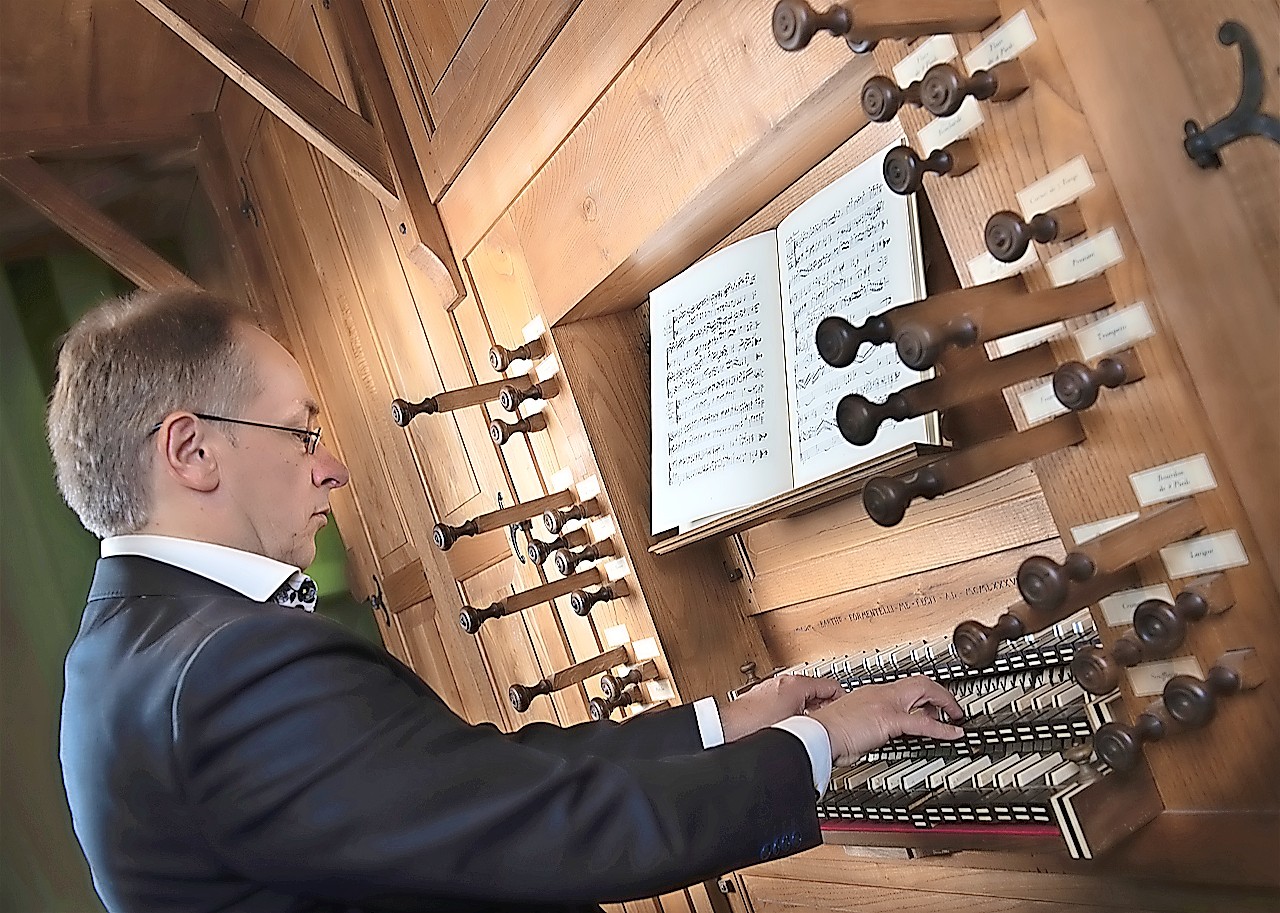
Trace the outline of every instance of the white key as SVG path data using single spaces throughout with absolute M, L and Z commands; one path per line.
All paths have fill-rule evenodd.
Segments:
M 903 769 L 886 775 L 885 782 L 886 789 L 901 789 L 904 778 L 930 763 L 928 758 L 917 758 L 914 763 Z
M 1023 768 L 1014 775 L 1013 784 L 1020 787 L 1045 783 L 1047 775 L 1063 763 L 1063 758 L 1059 752 L 1054 752 L 1029 767 Z
M 1029 691 L 1014 701 L 1012 708 L 1016 711 L 1028 710 L 1034 708 L 1034 701 L 1040 696 L 1051 690 L 1056 689 L 1060 683 L 1050 682 L 1041 685 Z
M 1017 774 L 1038 764 L 1042 757 L 1039 753 L 1031 753 L 1016 764 L 1002 770 L 995 776 L 995 786 L 1007 788 L 1015 784 Z
M 1014 686 L 1007 689 L 989 698 L 984 704 L 984 708 L 987 713 L 994 713 L 1003 709 L 1013 703 L 1023 692 L 1022 688 Z
M 1072 761 L 1064 761 L 1061 765 L 1048 773 L 1046 777 L 1046 782 L 1050 785 L 1060 785 L 1069 781 L 1081 770 L 1081 766 L 1077 763 Z
M 887 776 L 896 772 L 905 772 L 906 769 L 918 762 L 918 759 L 909 759 L 893 764 L 885 770 L 878 773 L 869 778 L 867 785 L 870 789 L 877 790 L 884 790 Z
M 925 783 L 931 774 L 947 766 L 947 758 L 937 758 L 922 767 L 916 769 L 902 779 L 902 789 L 911 789 Z
M 1067 689 L 1057 693 L 1054 699 L 1054 706 L 1059 707 L 1064 707 L 1070 704 L 1085 701 L 1085 692 L 1078 683 L 1071 681 Z
M 984 770 L 979 772 L 974 779 L 975 785 L 981 788 L 989 788 L 994 784 L 998 774 L 1024 760 L 1024 755 L 1012 754 L 994 763 Z
M 871 777 L 888 769 L 890 762 L 882 761 L 860 765 L 845 773 L 841 778 L 839 789 L 851 789 L 864 785 Z
M 1066 691 L 1075 683 L 1072 681 L 1066 681 L 1060 683 L 1050 690 L 1044 693 L 1034 700 L 1033 705 L 1035 709 L 1047 709 L 1055 706 L 1054 701 L 1058 693 Z
M 993 762 L 990 757 L 985 755 L 969 760 L 966 765 L 955 771 L 946 775 L 945 786 L 949 789 L 956 789 L 972 782 L 978 773 L 992 766 Z

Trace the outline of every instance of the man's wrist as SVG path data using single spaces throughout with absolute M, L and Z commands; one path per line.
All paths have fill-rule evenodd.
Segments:
M 726 736 L 722 716 L 714 697 L 707 697 L 695 701 L 693 706 L 700 736 L 704 749 L 714 748 L 726 743 Z
M 793 716 L 774 724 L 771 728 L 781 729 L 793 735 L 803 743 L 809 756 L 815 790 L 820 797 L 825 792 L 831 777 L 833 762 L 830 736 L 825 726 L 817 720 L 809 716 Z

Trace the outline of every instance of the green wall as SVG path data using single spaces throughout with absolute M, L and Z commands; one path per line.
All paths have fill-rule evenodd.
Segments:
M 98 540 L 83 529 L 57 493 L 44 436 L 44 409 L 52 379 L 56 341 L 72 321 L 99 300 L 131 288 L 127 282 L 86 251 L 6 264 L 0 272 L 0 734 L 0 910 L 16 913 L 90 913 L 103 909 L 93 893 L 87 868 L 72 831 L 56 757 L 63 660 L 76 631 L 98 551 Z M 378 626 L 368 607 L 354 602 L 345 588 L 345 555 L 337 527 L 332 523 L 322 531 L 316 563 L 311 570 L 321 588 L 320 610 L 379 642 Z

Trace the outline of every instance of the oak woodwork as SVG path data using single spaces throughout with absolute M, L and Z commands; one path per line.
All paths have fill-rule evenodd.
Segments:
M 1178 675 L 1169 679 L 1163 690 L 1163 703 L 1170 717 L 1180 725 L 1189 729 L 1198 729 L 1210 724 L 1216 716 L 1219 699 L 1257 688 L 1265 681 L 1266 673 L 1253 648 L 1229 650 L 1217 660 L 1203 679 L 1187 675 Z
M 845 3 L 835 3 L 821 14 L 803 0 L 780 0 L 774 10 L 772 21 L 773 34 L 779 46 L 788 51 L 804 49 L 818 30 L 825 30 L 838 37 L 845 36 L 852 49 L 865 52 L 873 49 L 866 43 L 888 38 L 914 38 L 927 35 L 983 30 L 1000 16 L 997 4 L 988 0 L 955 0 L 951 2 L 926 0 L 905 6 L 892 0 L 851 0 Z
M 21 129 L 9 128 L 0 129 L 0 158 L 37 155 L 46 159 L 90 158 L 195 148 L 200 138 L 199 115 L 171 115 L 151 120 L 124 120 L 91 124 L 65 124 Z
M 470 634 L 476 634 L 484 622 L 522 612 L 532 607 L 566 595 L 579 588 L 605 582 L 603 571 L 593 567 L 564 578 L 558 579 L 493 602 L 489 606 L 482 608 L 466 605 L 462 607 L 459 617 L 462 629 Z

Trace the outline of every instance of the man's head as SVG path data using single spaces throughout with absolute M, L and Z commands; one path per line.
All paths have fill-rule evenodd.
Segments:
M 77 322 L 66 337 L 58 360 L 58 376 L 49 411 L 49 438 L 60 490 L 87 529 L 100 536 L 140 533 L 165 534 L 228 545 L 304 567 L 314 558 L 314 535 L 325 521 L 329 492 L 347 482 L 346 468 L 321 445 L 308 454 L 305 435 L 197 415 L 314 430 L 318 411 L 297 362 L 232 304 L 198 291 L 138 293 L 104 303 Z

